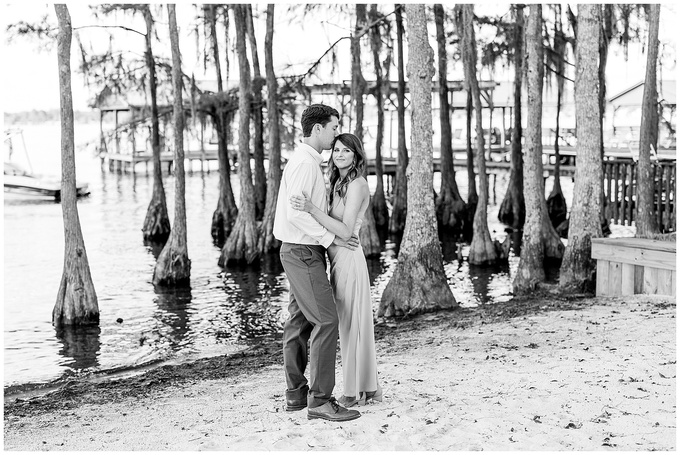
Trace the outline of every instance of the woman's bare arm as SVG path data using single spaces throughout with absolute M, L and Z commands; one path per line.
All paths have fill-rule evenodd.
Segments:
M 354 226 L 359 215 L 359 211 L 364 204 L 366 198 L 370 196 L 367 182 L 362 178 L 357 178 L 349 184 L 347 189 L 345 209 L 342 221 L 336 219 L 325 213 L 309 201 L 308 195 L 296 196 L 291 196 L 291 203 L 295 209 L 295 203 L 304 205 L 301 210 L 306 211 L 312 215 L 317 221 L 329 231 L 344 240 L 348 240 L 352 237 Z

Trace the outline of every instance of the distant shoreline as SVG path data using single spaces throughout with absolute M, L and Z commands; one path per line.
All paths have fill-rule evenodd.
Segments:
M 48 122 L 58 122 L 60 119 L 60 109 L 40 110 L 35 110 L 16 112 L 4 112 L 3 114 L 5 127 L 9 127 L 17 125 L 38 124 Z M 99 121 L 99 111 L 95 109 L 87 111 L 74 111 L 74 121 L 83 123 L 90 122 Z

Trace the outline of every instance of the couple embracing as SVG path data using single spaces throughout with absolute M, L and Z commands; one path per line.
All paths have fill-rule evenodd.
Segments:
M 339 112 L 324 104 L 315 104 L 306 108 L 301 117 L 303 138 L 284 169 L 279 192 L 273 233 L 281 242 L 280 257 L 290 285 L 289 316 L 284 325 L 283 353 L 286 382 L 286 411 L 295 411 L 307 408 L 308 419 L 322 419 L 334 421 L 352 420 L 361 416 L 359 412 L 348 408 L 373 400 L 382 401 L 382 389 L 378 383 L 369 277 L 365 257 L 359 242 L 358 235 L 370 197 L 368 185 L 362 173 L 367 161 L 360 140 L 353 134 L 338 134 Z M 344 393 L 339 400 L 334 399 L 336 348 L 340 338 Z M 323 174 L 321 151 L 332 150 L 329 166 L 330 194 L 328 198 Z M 330 261 L 330 282 L 326 270 L 326 252 Z M 309 359 L 309 382 L 304 374 Z

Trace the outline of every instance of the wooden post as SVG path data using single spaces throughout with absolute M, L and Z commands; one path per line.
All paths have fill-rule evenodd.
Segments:
M 506 107 L 502 107 L 502 122 L 501 139 L 501 143 L 500 145 L 502 146 L 503 150 L 505 150 L 506 138 Z
M 132 123 L 130 125 L 130 130 L 132 146 L 130 169 L 133 174 L 135 170 L 134 166 L 135 162 L 135 158 L 137 151 L 136 142 L 136 138 L 135 134 L 136 126 L 134 122 L 134 110 L 132 111 L 133 115 Z
M 635 271 L 635 265 L 631 264 L 624 263 L 622 264 L 621 291 L 621 295 L 634 295 Z
M 636 170 L 637 167 L 634 163 L 629 165 L 630 170 L 629 175 L 630 179 L 630 183 L 628 188 L 629 192 L 628 217 L 629 225 L 632 225 L 634 220 L 634 213 L 635 213 L 633 201 L 633 197 L 636 193 L 635 182 L 635 176 L 637 175 Z
M 628 186 L 627 177 L 628 164 L 621 164 L 621 217 L 620 225 L 624 226 L 626 222 L 627 206 L 627 200 Z
M 115 134 L 115 144 L 116 154 L 120 154 L 120 141 L 118 127 L 118 116 L 119 112 L 116 108 L 115 113 L 115 130 L 114 128 Z
M 622 293 L 622 264 L 619 262 L 609 261 L 608 282 L 608 295 L 613 296 L 620 296 Z
M 493 105 L 492 100 L 493 90 L 489 95 L 488 105 L 489 109 L 489 124 L 488 147 L 488 161 L 491 161 L 492 153 L 492 147 L 493 125 Z
M 603 166 L 604 182 L 603 188 L 604 188 L 605 194 L 604 205 L 605 217 L 609 222 L 612 218 L 611 213 L 612 212 L 611 195 L 612 189 L 611 180 L 611 173 L 612 163 L 605 162 Z
M 104 111 L 100 109 L 100 120 L 99 124 L 100 128 L 100 139 L 99 154 L 101 161 L 100 163 L 102 168 L 104 166 L 105 152 L 104 152 L 106 148 L 103 130 L 103 121 Z
M 674 231 L 676 228 L 676 213 L 677 203 L 676 199 L 677 193 L 675 190 L 676 186 L 676 163 L 671 164 L 671 172 L 672 180 L 671 187 L 673 190 L 673 196 L 672 213 L 668 213 L 671 216 L 670 229 Z
M 390 114 L 389 141 L 389 157 L 392 158 L 393 156 L 393 127 L 394 115 L 395 111 L 394 110 L 390 110 Z
M 619 162 L 616 162 L 613 164 L 614 168 L 614 185 L 615 185 L 613 209 L 614 209 L 614 217 L 615 223 L 623 225 L 623 223 L 619 216 L 619 204 L 620 199 L 619 195 L 620 167 L 621 166 Z
M 659 232 L 663 232 L 663 192 L 664 188 L 663 184 L 664 174 L 664 168 L 660 165 L 654 165 L 655 185 L 656 208 L 657 212 L 657 224 Z
M 205 151 L 204 142 L 205 118 L 204 120 L 204 118 L 200 120 L 201 126 L 200 134 L 201 150 L 201 171 L 203 174 L 204 168 Z M 191 169 L 191 164 L 190 167 Z
M 672 174 L 670 165 L 665 166 L 666 175 L 665 186 L 665 207 L 664 212 L 666 216 L 664 224 L 664 231 L 661 232 L 667 232 L 671 231 L 671 209 L 670 205 L 671 195 L 671 182 Z
M 605 260 L 597 260 L 596 271 L 596 295 L 601 296 L 606 295 L 608 291 L 608 284 L 609 262 Z

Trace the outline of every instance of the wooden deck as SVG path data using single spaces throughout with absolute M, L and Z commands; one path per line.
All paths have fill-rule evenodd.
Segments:
M 591 257 L 597 261 L 596 294 L 600 296 L 615 296 L 641 294 L 676 295 L 676 242 L 635 238 L 599 238 L 592 240 L 592 248 Z

